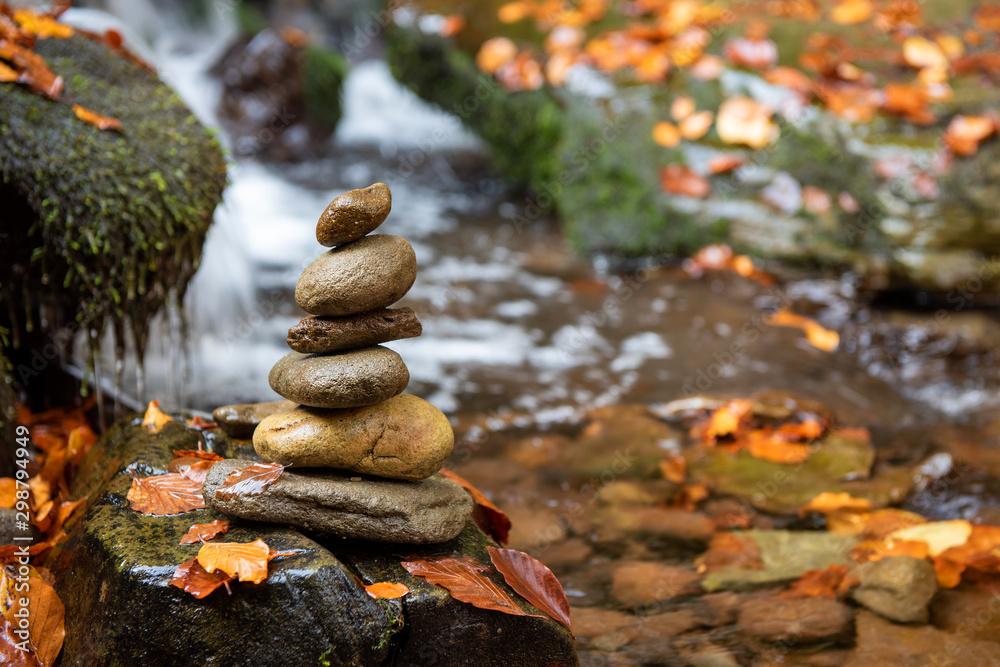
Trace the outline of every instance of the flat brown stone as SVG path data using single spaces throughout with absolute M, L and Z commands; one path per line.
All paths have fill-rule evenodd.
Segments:
M 401 358 L 396 352 L 380 346 L 374 346 L 332 355 L 307 355 L 297 352 L 291 352 L 276 363 L 269 373 L 269 383 L 273 390 L 282 396 L 306 406 L 322 408 L 350 408 L 380 403 L 402 392 L 409 381 L 409 373 Z
M 387 217 L 391 209 L 391 192 L 385 183 L 376 183 L 366 188 L 347 191 L 333 200 L 319 219 L 316 230 L 317 241 L 323 246 L 330 247 L 345 244 L 361 238 L 376 229 Z
M 341 317 L 308 316 L 290 329 L 288 333 L 287 342 L 291 349 L 304 353 L 327 353 L 360 348 L 395 340 L 420 336 L 422 327 L 411 307 L 398 309 L 382 309 L 359 314 Z
M 304 310 L 313 315 L 342 316 L 356 314 L 388 307 L 405 295 L 415 281 L 417 270 L 416 256 L 412 247 L 406 240 L 396 236 L 380 234 L 362 238 L 346 245 L 339 246 L 323 254 L 307 266 L 298 280 L 295 291 L 295 301 Z
M 237 439 L 251 439 L 257 426 L 265 418 L 273 414 L 293 411 L 298 405 L 296 401 L 282 400 L 265 403 L 227 405 L 216 408 L 212 413 L 213 418 L 229 437 Z

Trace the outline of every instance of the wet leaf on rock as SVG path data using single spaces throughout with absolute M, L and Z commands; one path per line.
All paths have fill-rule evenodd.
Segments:
M 210 452 L 203 450 L 171 450 L 175 457 L 191 457 L 203 459 L 209 461 L 221 461 L 225 459 L 214 452 Z
M 447 558 L 421 559 L 401 562 L 401 565 L 412 575 L 423 578 L 433 584 L 446 588 L 454 599 L 471 604 L 479 608 L 498 611 L 508 614 L 522 616 L 539 616 L 524 612 L 509 595 L 478 568 L 463 560 Z
M 227 532 L 231 525 L 229 521 L 223 520 L 216 520 L 207 524 L 195 524 L 191 526 L 186 534 L 181 539 L 179 544 L 189 544 L 200 543 L 214 538 Z
M 860 580 L 848 574 L 849 565 L 833 565 L 825 569 L 808 571 L 795 581 L 791 585 L 785 596 L 789 598 L 823 597 L 823 598 L 836 599 L 844 596 L 854 587 L 860 584 Z
M 365 586 L 364 587 L 366 591 L 372 598 L 381 599 L 397 599 L 409 593 L 409 589 L 405 584 L 389 582 L 379 582 Z
M 61 649 L 65 636 L 65 607 L 53 587 L 43 579 L 39 570 L 34 570 L 27 578 L 27 582 L 20 582 L 15 594 L 11 600 L 11 605 L 4 614 L 6 620 L 13 625 L 20 626 L 20 618 L 26 618 L 28 623 L 27 628 L 34 657 L 41 667 L 53 665 Z M 6 568 L 3 577 L 6 582 L 12 575 Z M 27 589 L 21 589 L 20 584 L 27 584 Z
M 537 608 L 546 613 L 549 617 L 563 625 L 572 633 L 569 605 L 562 586 L 551 570 L 539 561 L 525 553 L 512 549 L 499 549 L 491 546 L 487 548 L 494 566 L 503 576 L 508 585 Z
M 249 543 L 209 543 L 203 544 L 197 556 L 198 561 L 209 574 L 219 570 L 232 577 L 238 577 L 240 581 L 250 581 L 258 585 L 267 578 L 269 561 L 280 554 L 272 551 L 262 539 Z
M 510 518 L 470 482 L 450 470 L 441 470 L 439 474 L 466 490 L 473 498 L 477 506 L 474 518 L 479 528 L 503 545 L 507 542 L 511 525 Z
M 190 465 L 179 474 L 199 484 L 203 484 L 211 467 L 215 464 L 215 461 L 202 460 Z
M 205 508 L 205 504 L 201 484 L 177 473 L 170 473 L 146 478 L 134 477 L 132 485 L 126 496 L 132 509 L 144 514 L 158 516 L 172 515 Z
M 258 463 L 247 467 L 233 471 L 215 491 L 216 498 L 224 500 L 230 500 L 240 496 L 259 495 L 278 479 L 287 466 L 276 463 Z
M 158 400 L 154 400 L 149 403 L 141 425 L 145 427 L 155 434 L 159 434 L 167 423 L 173 420 L 171 417 L 160 410 Z
M 225 585 L 228 590 L 228 583 L 235 578 L 220 570 L 213 573 L 207 572 L 195 557 L 178 566 L 175 570 L 169 585 L 177 587 L 191 594 L 198 599 L 202 599 L 218 588 Z

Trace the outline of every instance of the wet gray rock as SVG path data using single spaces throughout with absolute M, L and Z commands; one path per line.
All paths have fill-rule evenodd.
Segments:
M 360 348 L 395 340 L 420 336 L 423 328 L 411 307 L 397 309 L 382 309 L 344 317 L 332 317 L 310 316 L 305 318 L 289 330 L 287 340 L 289 347 L 296 351 L 304 353 L 328 353 Z
M 299 467 L 305 466 L 342 469 L 385 478 L 415 480 L 427 478 L 439 471 L 453 449 L 454 433 L 446 416 L 430 403 L 413 395 L 402 394 L 376 405 L 338 410 L 307 408 L 270 416 L 263 421 L 253 436 L 255 450 L 262 459 Z
M 270 415 L 295 410 L 299 404 L 293 401 L 283 400 L 273 402 L 249 404 L 240 404 L 224 406 L 215 409 L 212 413 L 212 417 L 229 437 L 237 439 L 251 439 L 259 422 Z
M 316 230 L 317 241 L 322 245 L 328 247 L 337 246 L 358 240 L 376 229 L 387 217 L 391 209 L 391 194 L 388 186 L 383 183 L 377 183 L 363 189 L 357 189 L 346 192 L 334 199 L 320 217 Z
M 925 559 L 919 559 L 907 556 L 899 556 L 861 564 L 856 574 L 862 583 L 850 592 L 853 599 L 869 609 L 891 620 L 903 623 L 926 623 L 928 619 L 928 606 L 938 589 L 937 578 L 933 564 Z
M 319 469 L 287 470 L 260 494 L 240 496 L 227 500 L 216 497 L 216 490 L 232 472 L 252 465 L 255 461 L 229 459 L 216 463 L 210 470 L 203 487 L 206 503 L 217 511 L 247 519 L 319 531 L 342 537 L 383 542 L 414 544 L 433 544 L 451 540 L 461 532 L 473 509 L 471 497 L 457 485 L 442 478 L 433 478 L 414 482 L 368 478 Z
M 297 304 L 307 312 L 315 315 L 342 316 L 360 313 L 387 307 L 404 296 L 413 284 L 417 270 L 416 258 L 412 246 L 400 237 L 380 234 L 369 236 L 326 252 L 311 263 L 302 273 L 296 286 L 295 297 Z
M 402 392 L 409 382 L 409 373 L 401 358 L 396 352 L 380 346 L 374 346 L 339 354 L 323 356 L 291 352 L 276 363 L 269 374 L 269 383 L 272 389 L 286 398 L 306 406 L 324 408 L 349 408 L 375 404 L 386 400 Z

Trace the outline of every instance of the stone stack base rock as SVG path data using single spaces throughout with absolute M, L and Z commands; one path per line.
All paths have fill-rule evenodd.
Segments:
M 319 256 L 302 273 L 294 291 L 297 304 L 310 315 L 289 330 L 288 343 L 293 351 L 277 362 L 269 374 L 269 385 L 287 401 L 218 408 L 212 415 L 232 437 L 252 437 L 254 449 L 261 459 L 294 467 L 261 495 L 226 501 L 217 500 L 206 483 L 206 500 L 219 511 L 249 519 L 314 529 L 345 537 L 405 543 L 438 543 L 457 537 L 473 511 L 473 502 L 458 486 L 433 477 L 441 468 L 454 447 L 454 434 L 446 416 L 425 400 L 403 393 L 410 379 L 403 358 L 380 343 L 421 335 L 421 325 L 411 308 L 389 308 L 412 288 L 417 272 L 415 252 L 404 238 L 382 234 L 369 235 L 389 216 L 392 196 L 386 184 L 378 183 L 367 188 L 346 192 L 335 199 L 321 216 L 316 229 L 317 242 L 332 249 Z M 251 464 L 236 460 L 225 462 L 234 469 Z

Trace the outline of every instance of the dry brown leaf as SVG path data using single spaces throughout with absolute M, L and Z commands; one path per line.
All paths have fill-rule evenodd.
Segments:
M 144 514 L 158 516 L 172 515 L 205 508 L 205 504 L 201 484 L 179 474 L 170 473 L 143 478 L 134 477 L 132 485 L 126 496 L 132 509 Z

